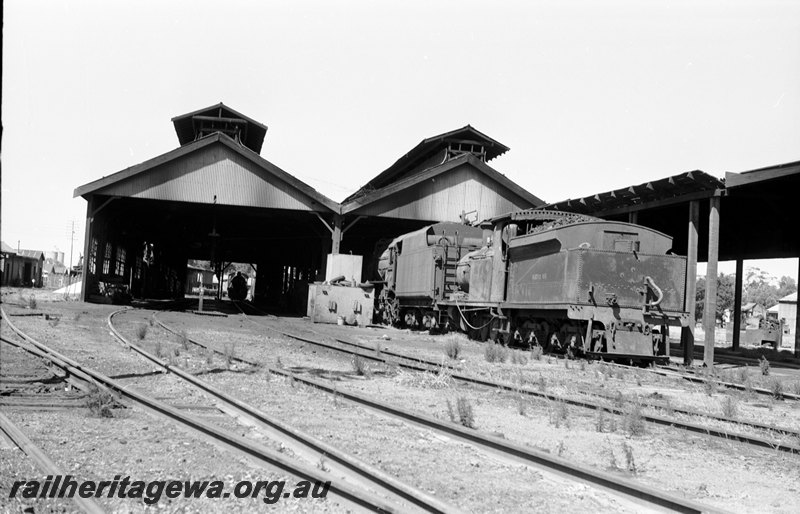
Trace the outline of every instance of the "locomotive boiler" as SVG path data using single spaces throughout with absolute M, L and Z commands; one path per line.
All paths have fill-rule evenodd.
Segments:
M 386 283 L 383 294 L 393 314 L 383 320 L 414 326 L 458 328 L 476 339 L 526 346 L 539 346 L 546 350 L 613 360 L 666 360 L 668 326 L 686 326 L 685 295 L 686 258 L 671 253 L 671 237 L 646 227 L 562 212 L 529 210 L 511 213 L 482 223 L 480 238 L 474 227 L 448 226 L 451 235 L 436 236 L 436 231 L 422 230 L 396 239 L 382 257 L 382 270 Z M 404 287 L 410 281 L 417 288 Z

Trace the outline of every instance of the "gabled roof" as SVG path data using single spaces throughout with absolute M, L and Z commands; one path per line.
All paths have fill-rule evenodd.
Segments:
M 724 182 L 700 170 L 696 170 L 675 175 L 665 178 L 577 199 L 568 199 L 541 207 L 548 210 L 560 210 L 582 214 L 590 214 L 596 216 L 605 216 L 618 213 L 617 211 L 630 211 L 649 206 L 654 203 L 665 204 L 672 202 L 711 197 L 715 195 L 718 190 L 724 188 Z
M 8 245 L 3 241 L 0 241 L 0 251 L 5 254 L 16 254 L 16 250 Z
M 778 300 L 779 303 L 797 303 L 797 299 L 798 293 L 794 292 Z
M 235 127 L 240 134 L 242 143 L 256 153 L 260 153 L 268 127 L 226 106 L 222 102 L 212 106 L 172 118 L 173 122 L 180 144 L 185 145 L 195 140 L 203 123 L 215 123 L 221 127 L 225 125 L 231 127 Z
M 16 254 L 22 257 L 36 259 L 44 259 L 44 252 L 39 250 L 21 250 Z
M 362 207 L 409 188 L 467 163 L 513 192 L 534 206 L 544 205 L 544 202 L 489 166 L 481 160 L 470 154 L 464 154 L 436 166 L 431 167 L 392 183 L 378 190 L 370 192 L 343 202 L 341 210 L 341 214 L 346 214 Z
M 509 150 L 509 148 L 472 127 L 468 126 L 425 139 L 407 153 L 401 157 L 393 164 L 343 201 L 343 205 L 356 197 L 362 196 L 366 193 L 380 189 L 388 185 L 395 179 L 407 173 L 437 152 L 447 147 L 450 142 L 470 141 L 483 146 L 485 150 L 485 160 L 489 161 Z
M 74 190 L 74 197 L 85 196 L 114 184 L 150 170 L 156 167 L 175 160 L 213 144 L 220 143 L 254 163 L 262 169 L 298 190 L 333 212 L 339 213 L 339 204 L 321 194 L 311 187 L 258 155 L 250 149 L 239 144 L 226 135 L 218 132 L 187 144 L 176 149 L 144 162 L 81 186 Z

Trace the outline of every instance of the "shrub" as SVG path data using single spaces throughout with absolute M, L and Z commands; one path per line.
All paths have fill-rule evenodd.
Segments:
M 108 418 L 114 417 L 112 409 L 116 402 L 112 394 L 93 385 L 88 394 L 86 401 L 86 405 L 93 417 Z
M 557 401 L 552 409 L 550 417 L 550 421 L 556 428 L 560 428 L 562 421 L 569 428 L 569 410 L 567 406 L 564 402 Z
M 36 299 L 32 294 L 28 299 L 27 303 L 29 308 L 32 309 L 36 309 L 38 304 Z
M 508 356 L 508 352 L 506 348 L 500 345 L 491 343 L 486 345 L 484 352 L 484 354 L 486 361 L 491 363 L 498 362 L 505 362 Z
M 451 339 L 445 343 L 444 350 L 445 354 L 452 360 L 457 360 L 461 356 L 462 350 L 459 341 L 456 339 Z

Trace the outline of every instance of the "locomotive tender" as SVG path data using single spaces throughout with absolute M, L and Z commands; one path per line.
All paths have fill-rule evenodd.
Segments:
M 383 322 L 421 328 L 458 328 L 476 339 L 526 346 L 539 345 L 542 349 L 611 360 L 659 361 L 668 359 L 668 326 L 687 326 L 688 314 L 685 310 L 686 258 L 670 253 L 672 238 L 646 227 L 557 211 L 531 210 L 510 213 L 482 223 L 480 228 L 454 223 L 439 223 L 394 239 L 381 257 L 378 268 L 385 285 L 379 297 L 378 312 Z

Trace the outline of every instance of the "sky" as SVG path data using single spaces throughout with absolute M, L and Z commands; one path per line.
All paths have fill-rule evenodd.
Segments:
M 174 149 L 179 145 L 170 118 L 221 102 L 269 127 L 261 156 L 339 202 L 424 139 L 469 124 L 512 149 L 488 164 L 546 202 L 575 198 L 698 169 L 715 176 L 800 160 L 800 2 L 775 0 L 453 1 L 176 1 L 7 0 L 3 2 L 2 149 L 2 240 L 13 247 L 63 251 L 76 262 L 82 249 L 86 201 L 72 196 L 75 188 Z M 773 274 L 797 276 L 797 260 L 757 264 Z

